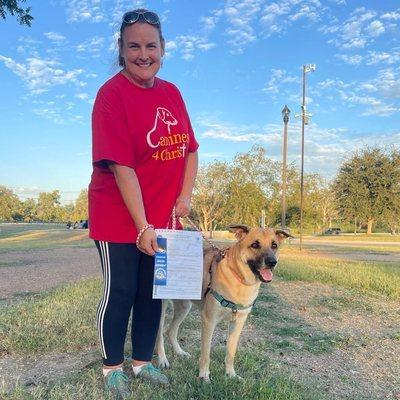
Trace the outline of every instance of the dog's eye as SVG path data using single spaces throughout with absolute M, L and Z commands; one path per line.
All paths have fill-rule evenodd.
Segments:
M 259 242 L 257 241 L 253 243 L 252 242 L 251 247 L 255 249 L 259 249 L 261 247 Z
M 272 250 L 273 249 L 277 249 L 278 247 L 277 243 L 273 241 L 271 245 Z

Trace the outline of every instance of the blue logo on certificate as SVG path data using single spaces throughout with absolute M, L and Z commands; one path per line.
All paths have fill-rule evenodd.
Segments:
M 159 236 L 157 239 L 157 243 L 159 248 L 159 252 L 155 253 L 154 279 L 154 285 L 163 286 L 167 286 L 167 239 L 163 237 Z

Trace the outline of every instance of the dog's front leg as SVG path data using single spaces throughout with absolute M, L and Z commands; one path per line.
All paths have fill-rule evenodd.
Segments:
M 248 315 L 248 312 L 244 313 L 237 314 L 235 318 L 230 322 L 229 326 L 229 330 L 227 342 L 226 355 L 225 360 L 226 374 L 230 377 L 236 377 L 242 379 L 236 373 L 234 369 L 234 360 L 237 349 L 240 336 L 243 327 Z
M 168 329 L 168 336 L 173 347 L 174 353 L 180 356 L 190 357 L 190 354 L 181 348 L 177 339 L 179 327 L 188 314 L 191 308 L 192 304 L 190 300 L 174 300 L 173 303 L 174 310 L 173 319 Z
M 210 382 L 210 373 L 209 369 L 210 359 L 211 343 L 213 334 L 216 326 L 218 322 L 217 307 L 221 307 L 218 303 L 217 306 L 207 299 L 203 308 L 202 313 L 201 345 L 201 351 L 199 365 L 199 378 L 203 380 L 208 383 Z
M 159 328 L 156 341 L 156 346 L 155 346 L 158 359 L 158 366 L 161 368 L 169 368 L 170 366 L 169 362 L 166 356 L 164 344 L 164 326 L 166 311 L 168 304 L 168 300 L 162 300 L 162 308 Z

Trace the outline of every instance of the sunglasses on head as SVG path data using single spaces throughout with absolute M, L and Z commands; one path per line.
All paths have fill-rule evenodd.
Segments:
M 160 21 L 158 15 L 153 12 L 149 11 L 130 11 L 125 14 L 123 18 L 123 22 L 127 24 L 131 24 L 136 23 L 141 17 L 145 20 L 144 21 L 152 25 L 156 25 L 160 24 Z

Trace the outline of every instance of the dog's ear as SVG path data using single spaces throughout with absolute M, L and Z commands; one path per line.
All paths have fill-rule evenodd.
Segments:
M 288 238 L 294 238 L 294 236 L 293 236 L 287 232 L 283 230 L 275 229 L 275 233 L 280 243 L 281 242 Z
M 250 229 L 247 225 L 239 224 L 234 224 L 236 225 L 231 225 L 229 226 L 229 230 L 233 233 L 234 233 L 237 240 L 241 240 L 250 230 Z

